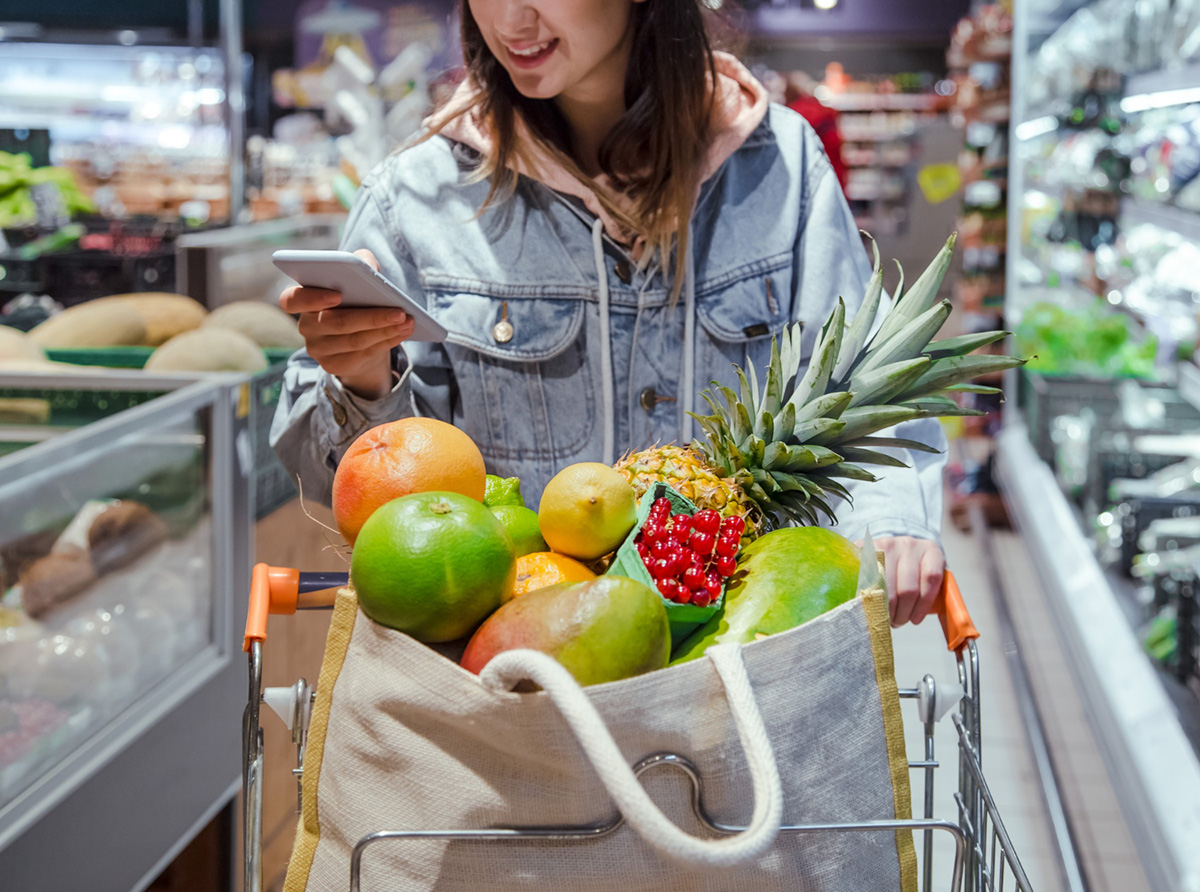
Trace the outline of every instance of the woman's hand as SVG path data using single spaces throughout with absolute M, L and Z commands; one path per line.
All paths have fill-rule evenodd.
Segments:
M 337 308 L 341 301 L 341 292 L 297 286 L 286 289 L 280 296 L 280 305 L 285 312 L 299 315 L 299 331 L 305 340 L 307 352 L 326 372 L 338 378 L 344 388 L 366 399 L 379 399 L 391 390 L 393 385 L 391 350 L 413 335 L 415 323 L 403 310 L 382 308 L 364 309 Z M 354 252 L 378 272 L 379 264 L 371 251 L 363 249 Z
M 928 540 L 903 536 L 899 537 L 882 537 L 875 540 L 876 549 L 884 552 L 887 588 L 889 595 L 889 607 L 892 627 L 899 627 L 910 621 L 918 625 L 930 612 L 941 587 L 945 569 L 944 554 L 936 543 Z

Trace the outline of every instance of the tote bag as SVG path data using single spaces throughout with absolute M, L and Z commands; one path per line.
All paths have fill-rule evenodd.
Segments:
M 750 892 L 916 892 L 916 858 L 910 831 L 780 833 L 779 825 L 909 818 L 911 800 L 886 601 L 883 593 L 865 594 L 802 626 L 749 644 L 714 647 L 702 659 L 622 681 L 582 688 L 551 658 L 528 650 L 500 654 L 477 678 L 434 650 L 363 616 L 350 591 L 342 591 L 335 606 L 305 755 L 302 810 L 284 892 L 348 890 L 353 849 L 364 836 L 380 831 L 439 831 L 495 828 L 600 827 L 624 816 L 616 832 L 582 841 L 539 840 L 391 839 L 371 844 L 361 853 L 362 892 Z M 675 753 L 693 762 L 701 778 L 703 811 L 720 826 L 748 828 L 735 835 L 716 835 L 695 818 L 685 774 L 656 767 L 635 780 L 630 766 L 656 753 Z M 543 688 L 535 693 L 511 692 L 525 678 Z

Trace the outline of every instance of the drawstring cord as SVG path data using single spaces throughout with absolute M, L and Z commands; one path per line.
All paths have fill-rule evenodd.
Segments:
M 615 462 L 614 449 L 614 422 L 615 404 L 609 312 L 610 295 L 608 277 L 603 248 L 603 222 L 597 218 L 592 225 L 592 236 L 595 266 L 598 279 L 599 297 L 599 323 L 601 347 L 601 370 L 604 429 L 603 440 L 603 462 L 610 466 Z
M 693 440 L 693 421 L 691 414 L 694 408 L 695 389 L 694 385 L 695 371 L 695 323 L 696 319 L 695 296 L 695 282 L 692 247 L 693 238 L 689 237 L 684 269 L 685 314 L 681 403 L 680 446 L 686 448 Z

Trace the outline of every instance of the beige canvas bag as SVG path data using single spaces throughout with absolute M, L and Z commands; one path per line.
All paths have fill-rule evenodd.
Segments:
M 432 649 L 364 617 L 349 592 L 342 592 L 335 607 L 305 759 L 302 814 L 284 892 L 348 890 L 352 851 L 362 838 L 377 831 L 427 831 L 604 826 L 621 815 L 626 820 L 611 834 L 583 840 L 390 839 L 371 844 L 361 855 L 362 892 L 518 892 L 784 892 L 915 891 L 916 861 L 910 832 L 779 834 L 779 825 L 909 818 L 910 793 L 886 602 L 883 594 L 866 594 L 799 628 L 749 644 L 712 648 L 704 659 L 615 683 L 580 688 L 554 660 L 529 650 L 500 655 L 477 678 Z M 695 818 L 690 802 L 691 786 L 683 773 L 655 767 L 636 781 L 630 766 L 655 753 L 678 753 L 694 763 L 701 777 L 703 809 L 717 824 L 748 829 L 734 835 L 714 835 Z M 544 688 L 539 693 L 511 693 L 511 688 L 528 677 Z

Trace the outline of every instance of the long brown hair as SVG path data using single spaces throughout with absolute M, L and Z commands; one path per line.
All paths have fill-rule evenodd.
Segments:
M 649 248 L 659 251 L 664 269 L 675 250 L 673 295 L 679 295 L 688 247 L 688 226 L 694 206 L 711 131 L 712 85 L 716 84 L 715 65 L 700 0 L 650 0 L 634 4 L 632 12 L 632 48 L 624 87 L 625 113 L 601 145 L 599 167 L 632 203 L 621 207 L 585 173 L 571 155 L 571 132 L 566 118 L 553 100 L 523 97 L 486 44 L 466 0 L 461 0 L 462 45 L 466 72 L 478 91 L 473 104 L 436 113 L 423 139 L 434 135 L 460 114 L 475 112 L 491 133 L 491 156 L 483 159 L 475 175 L 492 180 L 484 207 L 514 190 L 517 178 L 510 163 L 524 154 L 518 138 L 518 115 L 531 135 L 565 170 L 593 189 L 605 210 L 629 236 L 644 239 Z

